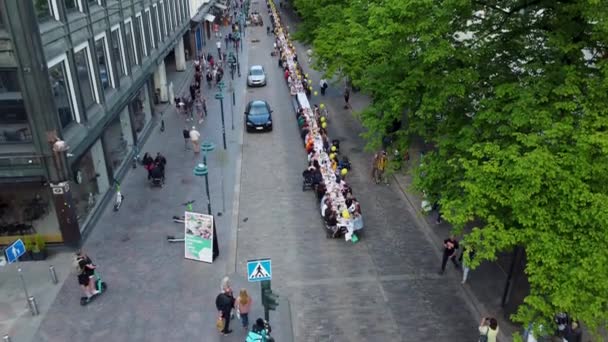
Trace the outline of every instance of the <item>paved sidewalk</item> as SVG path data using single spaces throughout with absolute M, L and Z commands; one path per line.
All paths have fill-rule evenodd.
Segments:
M 500 262 L 485 262 L 479 268 L 471 271 L 466 285 L 462 286 L 460 284 L 462 273 L 448 268 L 445 276 L 452 282 L 458 284 L 462 297 L 467 299 L 467 304 L 477 312 L 478 316 L 489 315 L 495 316 L 499 321 L 501 327 L 500 340 L 505 341 L 509 340 L 512 333 L 517 331 L 517 327 L 505 319 L 503 311 L 500 307 L 500 301 L 506 278 L 505 265 L 509 263 L 509 254 L 501 255 Z M 402 193 L 407 201 L 409 209 L 416 212 L 417 222 L 423 229 L 423 234 L 434 243 L 437 249 L 437 253 L 441 253 L 442 242 L 449 234 L 451 226 L 445 222 L 439 225 L 434 224 L 435 214 L 425 215 L 421 210 L 421 201 L 418 195 L 412 190 L 409 170 L 394 174 L 395 184 Z M 330 111 L 330 116 L 335 115 L 339 116 L 350 115 L 365 108 L 370 102 L 370 98 L 361 92 L 351 92 L 350 102 L 352 110 L 343 110 L 344 100 L 343 95 L 344 83 L 340 81 L 332 81 L 325 96 L 313 96 L 311 103 L 324 103 Z M 318 86 L 321 74 L 311 68 L 305 53 L 309 48 L 298 42 L 294 42 L 299 54 L 299 61 L 310 76 L 314 90 L 318 90 Z M 297 27 L 297 19 L 290 8 L 282 11 L 284 21 L 288 22 L 291 28 Z M 415 147 L 409 154 L 414 157 L 410 162 L 412 166 L 418 154 Z M 369 172 L 371 176 L 371 162 L 373 153 L 368 153 Z M 329 123 L 330 137 L 335 138 L 331 131 L 336 128 Z M 471 322 L 471 329 L 475 330 L 478 320 Z M 361 130 L 360 122 L 357 122 L 357 130 Z M 362 145 L 357 149 L 363 149 Z
M 237 333 L 222 339 L 215 328 L 216 312 L 214 302 L 222 276 L 234 273 L 234 243 L 236 232 L 233 213 L 237 202 L 242 139 L 242 114 L 245 91 L 243 78 L 234 82 L 237 105 L 232 109 L 230 89 L 230 74 L 227 72 L 224 108 L 227 148 L 223 149 L 220 102 L 214 99 L 216 88 L 209 90 L 204 83 L 201 90 L 207 99 L 209 115 L 202 124 L 183 121 L 170 103 L 156 106 L 155 111 L 164 113 L 165 131 L 161 133 L 157 124 L 140 153 L 161 153 L 167 157 L 166 183 L 163 188 L 152 188 L 147 181 L 145 168 L 130 169 L 120 185 L 125 198 L 120 212 L 114 212 L 109 204 L 83 246 L 97 264 L 104 279 L 108 284 L 108 292 L 86 307 L 79 306 L 80 291 L 72 275 L 68 277 L 32 339 L 19 339 L 14 341 L 70 341 L 77 340 L 100 341 L 174 341 L 179 340 L 240 341 L 241 337 Z M 212 208 L 216 220 L 220 254 L 212 265 L 183 259 L 184 247 L 182 243 L 171 244 L 166 241 L 166 235 L 183 235 L 183 226 L 172 221 L 171 216 L 182 214 L 185 209 L 182 203 L 195 199 L 194 210 L 207 213 L 204 179 L 193 176 L 193 167 L 202 160 L 201 154 L 195 156 L 192 150 L 185 151 L 182 128 L 197 125 L 202 140 L 209 140 L 217 146 L 208 156 L 209 180 Z M 188 61 L 188 71 L 168 75 L 168 81 L 173 81 L 175 94 L 186 93 L 192 78 L 192 62 Z M 241 58 L 241 66 L 247 65 L 247 48 L 245 45 Z M 258 295 L 255 287 L 250 287 L 255 299 Z M 233 281 L 238 285 L 243 283 L 237 278 Z M 235 130 L 231 128 L 233 119 Z M 254 314 L 260 314 L 256 308 Z
M 2 298 L 0 302 L 0 332 L 1 336 L 8 335 L 15 341 L 30 341 L 49 312 L 63 285 L 67 281 L 68 286 L 77 288 L 72 272 L 73 252 L 66 247 L 52 247 L 48 249 L 49 256 L 46 261 L 26 262 L 20 263 L 29 295 L 34 296 L 38 305 L 39 315 L 32 318 L 29 310 L 26 306 L 26 300 L 22 283 L 18 276 L 17 265 L 7 265 L 0 268 L 0 287 L 2 291 Z M 193 73 L 191 68 L 183 72 L 177 72 L 174 65 L 168 64 L 167 69 L 167 80 L 172 83 L 176 89 L 184 87 L 192 77 Z M 173 106 L 169 103 L 162 103 L 154 107 L 157 113 L 170 111 Z M 58 279 L 58 284 L 52 284 L 48 268 L 53 265 Z M 110 208 L 113 203 L 109 203 Z

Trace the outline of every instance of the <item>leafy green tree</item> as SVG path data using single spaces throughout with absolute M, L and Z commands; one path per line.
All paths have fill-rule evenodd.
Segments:
M 326 0 L 296 1 L 296 6 L 301 6 L 306 37 L 313 42 L 317 65 L 329 75 L 340 73 L 370 95 L 374 102 L 361 114 L 369 144 L 376 148 L 397 119 L 406 123 L 395 137 L 397 143 L 405 143 L 413 136 L 421 136 L 437 148 L 425 156 L 423 166 L 418 168 L 415 186 L 442 206 L 444 215 L 460 232 L 473 221 L 482 223 L 466 234 L 465 241 L 477 248 L 476 267 L 482 260 L 495 260 L 498 253 L 519 246 L 525 248 L 527 260 L 526 271 L 532 290 L 513 319 L 525 325 L 532 322 L 549 326 L 555 313 L 565 311 L 594 329 L 604 325 L 608 311 L 608 185 L 608 82 L 607 78 L 608 8 L 603 0 L 505 0 L 501 1 L 429 0 L 376 0 L 343 2 Z

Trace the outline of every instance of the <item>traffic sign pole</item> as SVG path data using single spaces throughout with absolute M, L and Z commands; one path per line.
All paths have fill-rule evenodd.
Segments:
M 21 267 L 17 265 L 17 270 L 22 283 L 25 294 L 26 302 L 26 307 L 30 308 L 29 307 L 30 305 L 29 302 L 29 293 L 28 293 L 26 284 L 25 280 L 23 276 Z

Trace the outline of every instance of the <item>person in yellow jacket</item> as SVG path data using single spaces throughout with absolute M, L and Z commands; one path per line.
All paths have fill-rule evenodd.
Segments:
M 384 151 L 380 151 L 374 155 L 374 158 L 372 168 L 372 178 L 377 185 L 383 180 L 385 184 L 388 184 L 386 179 L 384 175 L 388 161 L 387 157 L 387 153 Z

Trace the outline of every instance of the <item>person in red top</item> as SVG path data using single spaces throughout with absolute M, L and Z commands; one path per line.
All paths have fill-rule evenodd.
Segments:
M 290 73 L 288 69 L 289 68 L 285 68 L 285 70 L 284 77 L 286 81 L 287 81 L 290 75 Z

